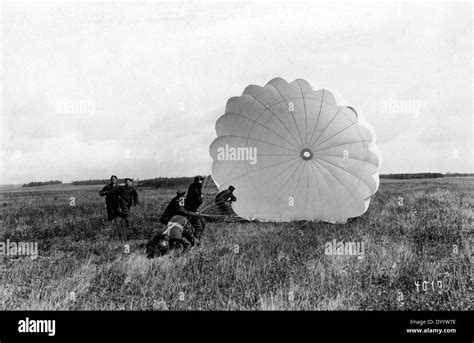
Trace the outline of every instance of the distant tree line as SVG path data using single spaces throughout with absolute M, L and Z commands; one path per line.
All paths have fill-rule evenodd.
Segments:
M 472 176 L 470 177 L 474 176 L 474 173 L 452 173 L 448 172 L 448 173 L 444 175 L 450 177 L 467 177 Z
M 139 180 L 135 179 L 133 184 L 137 187 L 142 187 L 165 188 L 187 188 L 193 181 L 193 177 L 158 177 L 158 178 Z M 105 185 L 111 181 L 108 179 L 92 179 L 94 180 L 73 181 L 72 184 L 75 185 Z M 124 183 L 124 179 L 119 179 L 118 183 Z
M 73 181 L 72 184 L 75 185 L 104 185 L 109 183 L 110 181 L 110 179 L 90 179 L 92 180 Z M 119 179 L 118 182 L 120 183 L 124 183 L 124 179 Z
M 183 188 L 187 189 L 189 185 L 193 182 L 193 177 L 176 177 L 172 178 L 162 177 L 157 178 L 149 179 L 139 181 L 139 186 L 143 187 L 166 188 Z
M 49 180 L 51 181 L 39 182 L 30 182 L 22 185 L 22 187 L 29 187 L 44 186 L 51 185 L 62 184 L 62 181 L 58 180 Z
M 443 178 L 443 174 L 439 173 L 403 173 L 401 174 L 381 174 L 380 177 L 382 179 L 413 179 L 432 178 Z

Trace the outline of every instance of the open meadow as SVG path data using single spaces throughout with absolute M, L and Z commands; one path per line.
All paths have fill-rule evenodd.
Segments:
M 474 218 L 474 178 L 444 178 L 431 180 L 383 180 L 366 213 L 341 225 L 322 223 L 272 223 L 212 221 L 208 223 L 201 246 L 182 256 L 167 256 L 148 260 L 144 254 L 146 241 L 161 227 L 158 218 L 175 190 L 137 188 L 143 205 L 132 208 L 133 230 L 127 231 L 121 221 L 107 224 L 104 198 L 97 196 L 101 186 L 60 186 L 2 190 L 0 197 L 1 242 L 38 242 L 38 257 L 4 256 L 0 300 L 0 310 L 305 310 L 472 310 L 473 298 L 469 244 Z M 363 242 L 364 255 L 327 255 L 327 242 Z

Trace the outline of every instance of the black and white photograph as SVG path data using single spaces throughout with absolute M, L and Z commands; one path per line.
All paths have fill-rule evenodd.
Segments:
M 53 338 L 61 331 L 60 313 L 100 314 L 101 319 L 116 313 L 146 315 L 205 313 L 268 315 L 379 313 L 406 314 L 390 335 L 418 340 L 436 337 L 452 343 L 459 337 L 474 339 L 472 328 L 463 327 L 454 313 L 473 313 L 474 221 L 473 85 L 473 4 L 469 1 L 343 1 L 195 1 L 7 1 L 1 3 L 0 232 L 0 310 L 18 315 L 7 327 L 21 337 Z

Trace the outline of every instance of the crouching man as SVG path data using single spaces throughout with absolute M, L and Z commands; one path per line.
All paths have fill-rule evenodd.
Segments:
M 166 254 L 171 250 L 176 250 L 181 249 L 181 254 L 183 254 L 190 250 L 190 249 L 194 243 L 193 228 L 186 217 L 178 215 L 174 215 L 168 222 L 166 230 L 154 236 L 153 239 L 148 242 L 146 248 L 146 253 L 148 258 L 152 258 L 156 256 L 162 256 Z

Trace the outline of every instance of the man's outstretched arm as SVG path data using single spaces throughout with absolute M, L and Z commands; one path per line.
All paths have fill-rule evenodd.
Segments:
M 109 193 L 108 186 L 104 186 L 102 190 L 98 192 L 100 193 L 99 194 L 101 197 L 107 195 Z
M 177 211 L 178 213 L 177 214 L 185 216 L 197 216 L 200 214 L 197 212 L 192 212 L 185 209 L 181 207 Z

